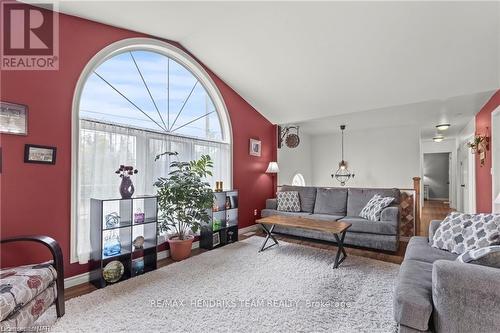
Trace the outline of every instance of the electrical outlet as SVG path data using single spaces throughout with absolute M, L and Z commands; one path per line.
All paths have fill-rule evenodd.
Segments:
M 257 216 L 258 215 L 258 211 L 256 208 L 254 211 L 254 216 Z

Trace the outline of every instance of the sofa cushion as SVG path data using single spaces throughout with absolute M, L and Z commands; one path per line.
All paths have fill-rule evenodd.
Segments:
M 344 215 L 340 215 L 322 214 L 308 214 L 310 215 L 306 216 L 308 218 L 320 220 L 331 221 L 337 221 L 345 217 Z
M 28 303 L 45 290 L 56 280 L 57 274 L 51 263 L 45 263 L 43 264 L 22 266 L 18 267 L 2 269 L 0 271 L 0 318 L 3 320 L 14 312 L 19 310 L 20 306 Z
M 432 298 L 432 271 L 433 265 L 425 262 L 412 260 L 404 260 L 400 267 L 399 275 L 398 276 L 394 293 L 394 315 L 395 319 L 399 324 L 407 326 L 417 330 L 426 331 L 429 327 L 429 323 L 433 309 Z
M 372 197 L 377 194 L 383 197 L 393 197 L 394 199 L 392 205 L 397 206 L 400 201 L 400 191 L 397 189 L 374 189 L 352 188 L 348 188 L 347 207 L 347 216 L 359 216 L 361 211 Z
M 344 222 L 351 223 L 352 226 L 348 229 L 348 232 L 358 232 L 378 234 L 389 235 L 397 235 L 397 224 L 382 221 L 376 222 L 370 221 L 360 217 L 356 217 L 348 216 L 338 220 Z
M 318 188 L 317 190 L 315 203 L 314 208 L 314 214 L 319 214 L 340 215 L 345 216 L 346 212 L 347 200 L 347 189 L 343 188 Z
M 457 261 L 465 263 L 469 263 L 497 268 L 500 268 L 500 246 L 496 245 L 497 246 L 492 246 L 480 248 L 467 251 L 457 257 Z
M 277 210 L 281 211 L 296 212 L 300 212 L 301 209 L 300 204 L 299 196 L 297 191 L 283 191 L 277 193 Z
M 434 248 L 430 246 L 427 237 L 417 236 L 411 238 L 407 246 L 405 256 L 405 260 L 415 260 L 430 263 L 432 263 L 437 260 L 443 259 L 452 261 L 456 259 L 457 255 L 450 252 Z
M 303 217 L 307 217 L 312 215 L 310 213 L 300 212 L 290 212 L 280 211 L 273 209 L 263 209 L 261 212 L 261 216 L 264 217 L 272 216 L 276 215 L 285 216 Z
M 280 191 L 297 191 L 299 194 L 301 209 L 302 212 L 312 213 L 314 208 L 317 188 L 315 187 L 292 186 L 288 185 L 283 185 Z
M 431 246 L 437 248 L 449 251 L 458 254 L 462 254 L 468 250 L 495 245 L 500 245 L 500 214 L 468 214 L 452 212 L 442 221 L 434 234 Z

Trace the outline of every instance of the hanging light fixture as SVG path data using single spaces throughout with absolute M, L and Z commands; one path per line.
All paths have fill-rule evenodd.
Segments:
M 342 159 L 340 163 L 339 162 L 339 167 L 337 171 L 333 174 L 331 176 L 339 181 L 341 186 L 345 186 L 346 182 L 350 180 L 350 179 L 354 177 L 354 174 L 349 171 L 347 163 L 344 159 L 344 131 L 346 127 L 345 125 L 341 125 L 340 127 L 342 135 L 341 140 L 341 157 Z

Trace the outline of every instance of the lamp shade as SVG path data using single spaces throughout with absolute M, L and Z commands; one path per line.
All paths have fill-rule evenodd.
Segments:
M 279 171 L 278 163 L 273 161 L 271 162 L 269 162 L 269 164 L 267 168 L 266 173 L 278 173 Z
M 494 202 L 496 204 L 500 204 L 500 192 L 499 194 L 496 198 Z

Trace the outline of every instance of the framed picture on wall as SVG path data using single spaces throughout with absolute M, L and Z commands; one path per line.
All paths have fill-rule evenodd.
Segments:
M 28 135 L 28 107 L 25 105 L 17 104 L 1 101 L 0 102 L 0 133 L 12 134 L 19 135 Z
M 24 162 L 27 163 L 52 164 L 55 164 L 56 160 L 56 147 L 45 146 L 26 144 L 24 151 Z
M 259 140 L 254 139 L 250 139 L 249 154 L 253 156 L 257 156 L 260 157 L 261 155 L 261 141 Z

